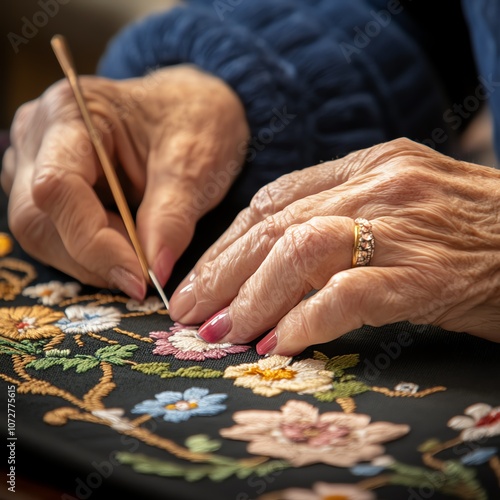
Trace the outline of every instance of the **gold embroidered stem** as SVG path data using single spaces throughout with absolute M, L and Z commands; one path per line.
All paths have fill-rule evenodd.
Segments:
M 438 445 L 422 455 L 422 459 L 424 463 L 428 466 L 438 470 L 442 470 L 444 466 L 444 461 L 438 459 L 433 456 L 445 450 L 463 443 L 462 439 L 456 438 L 445 442 Z
M 98 384 L 91 389 L 84 395 L 83 400 L 86 409 L 95 410 L 104 408 L 102 401 L 103 398 L 109 395 L 116 386 L 116 385 L 113 381 L 113 377 L 112 366 L 106 362 L 101 362 L 100 366 L 103 373 Z
M 118 344 L 118 341 L 109 339 L 105 337 L 92 332 L 88 332 L 87 334 L 88 336 L 100 341 L 110 344 Z
M 499 485 L 500 487 L 500 460 L 498 456 L 494 456 L 489 460 L 489 464 L 496 476 Z
M 345 413 L 354 413 L 356 409 L 356 404 L 353 398 L 347 397 L 345 398 L 337 398 L 336 401 L 340 406 Z
M 118 333 L 125 335 L 136 340 L 142 341 L 148 343 L 152 343 L 153 341 L 154 340 L 148 337 L 143 337 L 139 335 L 132 332 L 115 327 L 113 330 Z
M 93 301 L 90 305 L 95 306 L 106 304 L 114 302 L 122 303 L 126 303 L 129 299 L 125 298 L 126 297 L 104 294 L 94 294 L 92 295 L 78 296 L 66 300 L 59 303 L 59 307 L 65 307 L 71 305 L 77 304 L 82 302 Z
M 370 490 L 381 487 L 391 484 L 392 475 L 388 474 L 384 474 L 379 476 L 367 479 L 357 483 L 358 487 L 365 490 Z
M 130 421 L 130 423 L 134 426 L 138 427 L 144 423 L 148 421 L 152 418 L 150 415 L 146 414 L 143 415 L 135 419 Z
M 7 300 L 14 300 L 31 281 L 36 278 L 36 270 L 32 265 L 14 258 L 4 258 L 0 260 L 0 299 Z M 10 271 L 24 274 L 24 276 L 20 276 Z
M 14 371 L 19 375 L 22 380 L 29 381 L 33 378 L 26 372 L 25 367 L 30 362 L 35 360 L 36 358 L 35 356 L 23 354 L 24 355 L 13 355 L 12 360 Z
M 16 384 L 17 385 L 21 383 L 20 381 L 9 376 L 4 374 L 0 373 L 0 378 L 7 382 L 8 382 L 12 384 Z
M 435 386 L 437 387 L 430 388 L 420 391 L 414 393 L 403 391 L 396 391 L 383 387 L 371 387 L 371 390 L 375 392 L 381 393 L 387 396 L 392 397 L 405 397 L 420 398 L 438 392 L 446 391 L 446 387 L 440 386 Z
M 48 351 L 52 349 L 63 341 L 65 337 L 65 336 L 64 332 L 53 337 L 52 340 L 45 345 L 43 351 Z
M 138 317 L 142 317 L 151 315 L 155 312 L 153 311 L 138 311 L 134 312 L 123 314 L 122 315 L 123 318 Z

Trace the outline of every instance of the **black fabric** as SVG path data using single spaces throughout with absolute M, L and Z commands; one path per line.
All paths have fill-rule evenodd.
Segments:
M 445 332 L 437 328 L 401 323 L 377 328 L 365 327 L 330 343 L 309 349 L 296 359 L 311 358 L 315 349 L 330 357 L 359 353 L 359 364 L 345 371 L 361 383 L 392 390 L 401 382 L 417 383 L 420 391 L 441 386 L 447 389 L 422 397 L 393 397 L 371 391 L 352 396 L 357 413 L 370 415 L 372 422 L 384 421 L 411 426 L 410 433 L 397 440 L 384 443 L 386 454 L 407 465 L 425 468 L 419 446 L 429 439 L 452 440 L 459 433 L 445 425 L 451 417 L 463 414 L 466 407 L 480 402 L 499 407 L 499 372 L 500 346 L 462 333 Z M 55 408 L 72 406 L 56 397 L 26 394 L 18 389 L 16 397 L 16 475 L 58 486 L 64 499 L 129 498 L 188 500 L 203 498 L 247 500 L 257 498 L 262 494 L 294 487 L 310 488 L 317 481 L 332 483 L 356 483 L 370 478 L 355 475 L 347 468 L 317 464 L 271 472 L 264 476 L 239 479 L 234 476 L 218 482 L 205 478 L 195 481 L 134 472 L 129 465 L 112 465 L 116 452 L 130 451 L 186 465 L 166 452 L 119 433 L 108 427 L 87 422 L 72 421 L 60 426 L 46 424 L 43 417 Z M 234 386 L 232 379 L 196 379 L 182 378 L 164 379 L 139 373 L 125 366 L 113 366 L 115 387 L 105 399 L 107 408 L 120 407 L 126 409 L 126 416 L 136 418 L 129 411 L 139 402 L 154 398 L 155 394 L 168 390 L 183 391 L 193 386 L 206 387 L 213 393 L 227 393 L 227 410 L 212 417 L 198 417 L 179 423 L 164 422 L 160 419 L 150 419 L 149 424 L 159 434 L 181 445 L 188 436 L 201 433 L 223 442 L 218 454 L 229 457 L 253 457 L 246 450 L 247 442 L 220 438 L 219 429 L 234 426 L 232 416 L 235 411 L 252 409 L 277 410 L 290 399 L 305 401 L 319 408 L 320 413 L 342 410 L 337 401 L 322 402 L 310 394 L 302 395 L 287 391 L 273 397 L 256 396 L 250 389 Z M 138 363 L 169 361 L 172 369 L 196 365 L 219 370 L 246 362 L 256 362 L 259 358 L 253 349 L 217 360 L 185 361 L 152 353 L 154 345 L 134 341 L 109 330 L 100 334 L 123 345 L 135 343 L 139 346 L 131 359 Z M 75 370 L 53 367 L 35 374 L 80 397 L 99 381 L 99 369 L 77 374 Z M 434 490 L 428 486 L 382 486 L 372 491 L 381 499 L 428 498 L 431 490 L 433 499 L 450 498 L 441 491 L 438 472 Z M 152 314 L 144 317 L 123 319 L 119 327 L 145 337 L 153 330 L 167 330 L 172 324 L 167 315 Z M 491 499 L 500 496 L 498 480 L 486 462 L 470 468 Z M 35 265 L 38 276 L 32 284 L 58 280 L 65 282 L 70 279 L 33 261 L 17 245 L 10 256 Z M 468 451 L 480 447 L 500 447 L 500 439 L 498 435 L 479 442 L 452 448 L 439 455 L 440 460 L 458 460 Z M 81 355 L 91 355 L 107 344 L 85 336 L 85 347 L 76 349 L 73 336 L 68 335 L 57 349 L 71 349 Z M 0 301 L 1 308 L 36 304 L 34 299 L 20 295 L 13 301 Z M 15 377 L 9 355 L 1 354 L 0 359 L 1 373 Z M 5 202 L 2 198 L 1 230 L 6 231 Z M 3 380 L 0 385 L 5 402 L 9 383 Z M 109 292 L 84 288 L 79 295 Z M 8 493 L 4 480 L 0 491 Z M 437 472 L 428 467 L 429 475 Z

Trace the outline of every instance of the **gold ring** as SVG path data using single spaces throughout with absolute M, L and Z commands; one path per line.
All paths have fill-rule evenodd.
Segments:
M 352 267 L 364 266 L 368 266 L 373 256 L 375 245 L 375 239 L 372 230 L 372 224 L 367 220 L 363 218 L 357 218 L 354 222 L 354 242 L 352 258 Z

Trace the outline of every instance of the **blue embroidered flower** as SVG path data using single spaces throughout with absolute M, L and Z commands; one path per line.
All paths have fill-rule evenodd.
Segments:
M 155 395 L 156 400 L 146 400 L 136 405 L 131 411 L 132 413 L 147 414 L 153 417 L 162 417 L 165 421 L 178 423 L 179 422 L 185 421 L 194 416 L 212 416 L 220 413 L 226 409 L 226 405 L 220 404 L 227 398 L 227 394 L 209 394 L 209 389 L 193 387 L 183 392 L 166 391 Z
M 469 453 L 461 458 L 460 460 L 464 465 L 469 466 L 475 466 L 480 465 L 487 462 L 491 458 L 497 454 L 499 448 L 493 447 L 487 448 L 480 448 Z

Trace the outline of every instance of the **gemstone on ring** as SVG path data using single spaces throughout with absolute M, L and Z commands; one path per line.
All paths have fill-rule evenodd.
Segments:
M 375 239 L 372 230 L 372 224 L 366 219 L 358 217 L 354 222 L 354 242 L 352 260 L 352 267 L 356 267 L 369 265 L 370 262 L 373 256 L 375 244 Z

